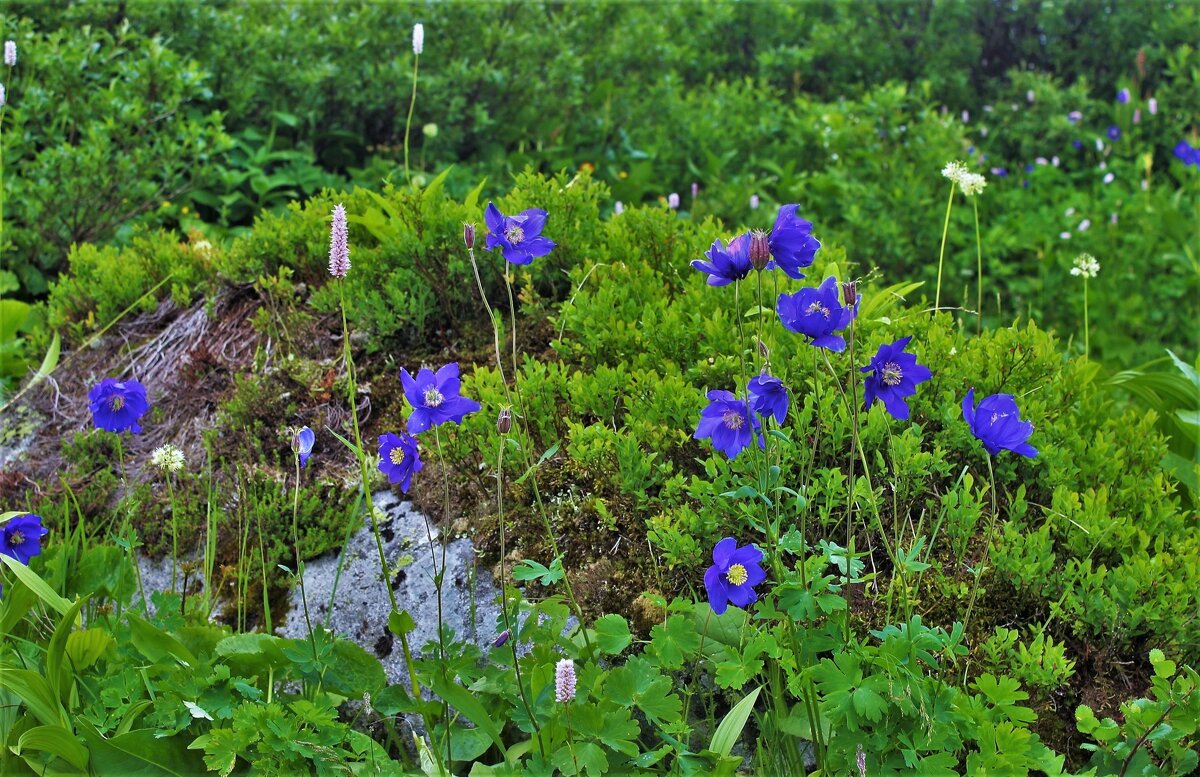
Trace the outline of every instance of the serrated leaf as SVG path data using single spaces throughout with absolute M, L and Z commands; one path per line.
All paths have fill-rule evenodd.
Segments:
M 596 638 L 596 645 L 601 652 L 616 656 L 631 644 L 632 638 L 627 621 L 621 616 L 617 614 L 609 614 L 601 617 L 595 622 L 594 627 Z
M 649 651 L 658 658 L 658 665 L 665 669 L 681 669 L 685 661 L 700 645 L 700 637 L 690 620 L 685 616 L 677 614 L 671 616 L 663 623 L 652 628 Z

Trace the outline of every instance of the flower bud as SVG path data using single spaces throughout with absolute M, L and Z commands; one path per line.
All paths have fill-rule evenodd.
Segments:
M 768 235 L 762 230 L 753 230 L 750 234 L 749 260 L 752 267 L 756 270 L 760 271 L 766 268 L 771 258 Z
M 511 635 L 511 631 L 506 629 L 499 634 L 492 643 L 492 647 L 497 648 L 501 647 L 507 643 Z
M 476 234 L 476 227 L 474 223 L 464 223 L 463 228 L 464 242 L 467 249 L 472 250 L 474 246 Z
M 512 422 L 512 414 L 510 408 L 502 408 L 499 412 L 496 424 L 497 429 L 500 434 L 506 434 L 511 430 Z
M 765 362 L 769 361 L 770 355 L 767 345 L 761 339 L 757 339 L 757 349 L 759 354 L 764 361 Z M 763 373 L 766 374 L 767 370 L 766 364 L 764 364 Z
M 854 306 L 858 298 L 855 281 L 848 281 L 841 284 L 843 304 L 848 307 Z

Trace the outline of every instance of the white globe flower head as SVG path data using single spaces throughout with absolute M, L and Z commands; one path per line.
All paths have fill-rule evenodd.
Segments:
M 942 171 L 942 175 L 954 183 L 960 183 L 964 175 L 970 174 L 967 168 L 963 163 L 956 161 L 951 161 L 945 165 Z
M 151 464 L 164 472 L 173 473 L 179 472 L 186 463 L 183 452 L 175 446 L 170 444 L 166 444 L 154 450 L 151 455 Z
M 1073 267 L 1071 270 L 1071 275 L 1085 278 L 1093 278 L 1097 276 L 1100 269 L 1098 261 L 1091 254 L 1083 253 L 1076 257 L 1073 262 Z
M 969 197 L 981 193 L 987 185 L 987 179 L 981 174 L 967 172 L 957 181 L 964 195 Z

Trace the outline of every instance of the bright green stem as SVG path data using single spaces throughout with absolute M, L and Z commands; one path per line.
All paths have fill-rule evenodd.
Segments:
M 344 358 L 348 384 L 348 396 L 351 413 L 357 456 L 360 467 L 361 484 L 379 557 L 382 581 L 387 591 L 392 612 L 398 612 L 398 606 L 392 586 L 370 487 L 370 475 L 363 447 L 357 410 L 357 389 L 346 314 L 345 293 L 345 280 L 338 283 L 343 333 Z M 406 634 L 400 633 L 400 637 L 402 649 L 414 699 L 420 699 L 420 691 L 412 661 L 412 657 Z
M 952 181 L 949 195 L 939 256 L 937 282 L 935 296 L 935 313 L 940 307 L 940 293 L 942 282 L 943 266 L 944 254 L 948 233 L 949 220 L 955 191 L 955 185 Z
M 975 580 L 963 624 L 964 634 L 968 634 L 967 630 L 980 585 L 980 581 L 988 563 L 997 517 L 997 504 L 995 478 L 990 454 L 986 458 L 988 467 L 992 509 L 988 529 L 985 539 L 984 555 L 975 575 Z
M 295 461 L 295 474 L 296 478 L 293 499 L 292 529 L 294 553 L 295 573 L 299 581 L 303 611 L 314 661 L 317 661 L 317 651 L 310 618 L 303 573 L 303 566 L 298 537 L 298 504 L 301 481 L 301 472 L 299 456 L 297 452 L 294 457 Z
M 1089 315 L 1088 292 L 1088 278 L 1085 274 L 1083 279 L 1084 289 L 1084 304 L 1083 308 L 1084 314 L 1084 329 L 1085 351 L 1085 360 L 1088 360 L 1090 356 L 1090 344 L 1089 340 L 1090 336 Z
M 413 82 L 409 108 L 407 116 L 404 137 L 404 162 L 406 182 L 410 181 L 409 160 L 409 138 L 411 125 L 417 93 L 417 83 L 418 75 L 419 55 L 414 54 L 413 67 Z
M 178 548 L 177 517 L 173 486 L 173 481 L 169 473 L 166 477 L 169 495 L 169 502 L 171 510 L 172 552 L 172 567 L 171 588 L 172 594 L 176 592 Z
M 441 563 L 439 568 L 435 563 L 434 572 L 435 591 L 438 620 L 438 638 L 440 663 L 443 683 L 449 688 L 449 682 L 446 672 L 446 652 L 444 628 L 443 585 L 446 568 L 446 545 L 444 533 L 440 531 L 438 537 L 441 549 Z M 441 442 L 438 427 L 434 425 L 435 441 L 439 460 L 442 464 L 442 470 L 444 490 L 443 519 L 443 530 L 450 525 L 450 500 L 448 467 Z M 453 774 L 451 741 L 452 723 L 450 718 L 448 701 L 443 697 L 443 712 L 446 729 L 446 770 Z M 434 553 L 432 533 L 426 516 L 426 526 L 429 537 L 431 561 Z
M 982 286 L 983 278 L 982 255 L 982 248 L 978 207 L 978 201 L 977 196 L 971 198 L 974 209 L 975 225 L 975 230 L 977 242 L 977 313 L 978 327 L 977 331 L 981 336 L 982 330 Z

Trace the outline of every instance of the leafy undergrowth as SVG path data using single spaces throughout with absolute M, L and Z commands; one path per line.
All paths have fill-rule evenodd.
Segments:
M 409 752 L 392 719 L 403 712 L 426 720 L 431 760 L 512 762 L 527 770 L 711 773 L 736 767 L 731 745 L 745 729 L 761 773 L 789 773 L 807 739 L 831 774 L 851 770 L 860 751 L 878 773 L 1017 773 L 1147 766 L 1182 774 L 1195 765 L 1197 641 L 1200 534 L 1192 499 L 1162 467 L 1168 448 L 1155 417 L 1110 387 L 1103 363 L 1065 354 L 1061 339 L 1030 321 L 980 332 L 970 311 L 928 313 L 928 290 L 852 262 L 846 247 L 826 242 L 804 281 L 757 273 L 736 287 L 710 288 L 689 264 L 729 229 L 648 206 L 601 218 L 606 190 L 583 175 L 550 179 L 526 174 L 498 205 L 506 213 L 544 207 L 556 250 L 522 268 L 480 251 L 480 283 L 496 310 L 499 365 L 460 223 L 480 220 L 479 189 L 460 203 L 432 185 L 325 197 L 262 220 L 243 240 L 198 251 L 156 234 L 121 251 L 73 253 L 98 288 L 65 282 L 47 303 L 79 350 L 22 401 L 43 419 L 28 456 L 6 467 L 0 487 L 4 505 L 40 514 L 52 531 L 31 567 L 64 596 L 94 594 L 83 606 L 87 629 L 73 631 L 71 606 L 24 577 L 7 577 L 2 613 L 9 664 L 19 655 L 34 667 L 4 686 L 28 705 L 48 682 L 46 708 L 30 709 L 43 725 L 65 730 L 91 764 L 163 736 L 162 753 L 185 741 L 222 774 L 254 762 L 277 774 L 307 762 L 363 764 Z M 318 439 L 297 497 L 302 558 L 333 550 L 359 519 L 356 458 L 345 446 L 357 416 L 366 449 L 380 433 L 402 429 L 408 409 L 397 371 L 460 362 L 463 393 L 483 405 L 423 453 L 410 495 L 427 514 L 472 537 L 499 578 L 524 580 L 522 686 L 512 682 L 512 653 L 448 640 L 445 662 L 431 649 L 414 665 L 419 686 L 448 701 L 471 725 L 445 719 L 442 706 L 385 683 L 362 650 L 331 635 L 284 641 L 260 630 L 283 616 L 281 594 L 290 583 L 293 458 L 290 429 L 309 425 Z M 792 409 L 756 449 L 731 459 L 693 436 L 707 390 L 737 388 L 766 367 L 790 389 Z M 832 276 L 857 279 L 861 301 L 848 352 L 824 354 L 775 320 L 774 299 Z M 758 543 L 770 555 L 772 582 L 756 607 L 711 613 L 703 580 L 719 538 Z M 909 400 L 910 420 L 862 408 L 858 370 L 881 344 L 912 335 L 910 349 L 934 374 Z M 962 419 L 962 397 L 1015 394 L 1039 456 L 987 455 Z M 136 377 L 148 386 L 154 407 L 139 436 L 89 430 L 86 389 L 103 375 Z M 147 622 L 120 542 L 159 556 L 186 548 L 192 584 Z M 100 310 L 117 311 L 170 272 L 193 279 L 84 349 Z M 326 280 L 327 212 L 336 201 L 346 202 L 354 264 L 344 283 Z M 570 728 L 554 698 L 556 664 L 566 656 L 580 667 Z M 169 441 L 185 451 L 188 469 L 166 477 L 147 464 L 153 449 Z M 134 283 L 106 267 L 171 255 Z M 340 309 L 345 299 L 355 383 L 342 356 Z M 515 355 L 507 306 L 506 269 L 517 305 Z M 150 662 L 149 676 L 104 671 L 132 661 Z M 450 513 L 443 514 L 442 462 L 450 466 Z M 513 430 L 497 430 L 497 413 L 515 403 Z M 570 613 L 587 626 L 563 635 Z M 496 513 L 496 483 L 503 485 L 504 515 Z M 61 675 L 63 643 L 74 668 Z M 205 621 L 220 607 L 224 628 Z

